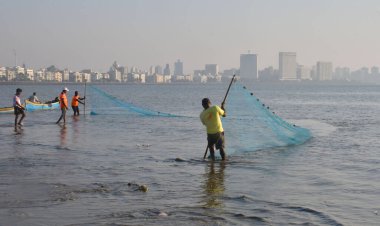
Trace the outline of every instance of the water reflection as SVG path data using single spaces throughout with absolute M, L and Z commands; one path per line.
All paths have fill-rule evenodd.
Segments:
M 59 126 L 62 128 L 60 130 L 60 146 L 63 147 L 66 145 L 67 137 L 67 128 L 65 124 Z
M 72 121 L 72 126 L 73 130 L 72 139 L 73 143 L 76 144 L 78 143 L 79 129 L 79 124 L 80 120 L 79 116 L 72 116 L 73 120 Z
M 16 126 L 14 129 L 15 134 L 15 138 L 14 149 L 16 151 L 20 151 L 24 150 L 24 146 L 22 145 L 23 141 L 24 133 L 24 129 L 22 127 Z
M 23 128 L 19 126 L 15 126 L 14 129 L 15 135 L 23 135 L 24 129 Z
M 214 208 L 223 208 L 224 204 L 222 198 L 224 194 L 225 189 L 224 180 L 224 171 L 226 166 L 226 162 L 222 161 L 223 162 L 209 162 L 211 163 L 206 166 L 206 173 L 204 174 L 205 178 L 205 184 L 203 185 L 205 197 L 205 200 L 202 201 L 206 204 L 204 204 L 205 207 Z

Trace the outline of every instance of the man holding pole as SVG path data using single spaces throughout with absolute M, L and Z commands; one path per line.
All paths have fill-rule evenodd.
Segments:
M 201 122 L 206 126 L 207 132 L 207 137 L 208 143 L 205 154 L 205 156 L 207 152 L 207 148 L 210 150 L 210 156 L 212 160 L 215 160 L 215 151 L 214 146 L 219 149 L 222 160 L 226 160 L 226 156 L 224 148 L 224 132 L 221 121 L 220 116 L 226 117 L 226 114 L 224 108 L 224 101 L 220 107 L 216 105 L 211 106 L 211 101 L 207 98 L 202 99 L 202 105 L 204 109 L 200 115 Z
M 84 105 L 86 104 L 83 102 L 81 102 L 81 100 L 85 100 L 85 97 L 81 98 L 80 99 L 79 92 L 77 91 L 75 91 L 75 93 L 73 97 L 72 96 L 72 100 L 71 105 L 74 112 L 74 116 L 80 115 L 79 114 L 79 103 L 83 104 Z
M 221 116 L 226 117 L 226 113 L 224 107 L 225 102 L 232 84 L 235 80 L 235 75 L 233 75 L 222 103 L 220 108 L 218 105 L 212 106 L 210 100 L 207 98 L 202 99 L 202 105 L 204 109 L 200 116 L 201 121 L 206 127 L 208 144 L 203 158 L 205 159 L 207 154 L 208 149 L 210 149 L 210 156 L 212 160 L 215 160 L 215 153 L 214 146 L 219 149 L 222 160 L 226 160 L 226 154 L 224 148 L 225 139 L 224 136 L 224 131 L 220 117 Z

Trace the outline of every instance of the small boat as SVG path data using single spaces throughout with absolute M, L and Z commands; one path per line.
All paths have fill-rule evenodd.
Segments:
M 59 102 L 48 103 L 35 103 L 28 100 L 26 100 L 25 103 L 25 107 L 27 111 L 44 110 L 50 110 L 59 109 Z
M 1 107 L 0 110 L 0 114 L 7 113 L 14 113 L 14 108 L 12 107 Z
M 59 109 L 59 102 L 45 103 L 35 103 L 28 100 L 26 100 L 24 105 L 23 105 L 26 109 L 26 111 L 30 111 L 43 110 L 50 110 Z M 14 107 L 1 107 L 0 110 L 0 114 L 7 113 L 14 113 Z

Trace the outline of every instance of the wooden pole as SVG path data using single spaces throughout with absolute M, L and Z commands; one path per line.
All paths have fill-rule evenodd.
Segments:
M 226 93 L 222 103 L 221 105 L 224 105 L 229 92 L 231 86 L 233 81 L 234 81 L 236 75 L 234 74 L 231 80 Z M 203 159 L 205 159 L 208 151 L 208 147 L 209 149 L 208 145 L 207 145 L 204 155 Z
M 85 99 L 84 100 L 84 118 L 86 115 L 86 98 L 87 100 L 86 93 L 86 83 L 87 83 L 85 78 L 85 82 L 84 95 Z
M 231 80 L 228 88 L 222 103 L 222 106 L 225 102 L 228 94 L 233 81 L 234 81 L 236 75 L 234 74 Z
M 204 155 L 203 159 L 205 159 L 208 151 L 208 145 L 207 145 Z

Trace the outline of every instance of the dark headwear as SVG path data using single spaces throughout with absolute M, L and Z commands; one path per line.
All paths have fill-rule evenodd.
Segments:
M 36 92 L 33 92 L 33 95 L 36 95 Z
M 22 91 L 22 89 L 21 88 L 17 88 L 16 91 L 16 93 L 21 93 Z

